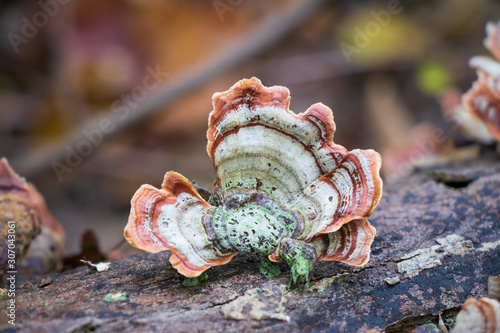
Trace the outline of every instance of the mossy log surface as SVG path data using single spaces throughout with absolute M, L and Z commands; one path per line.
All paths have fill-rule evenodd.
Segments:
M 7 325 L 6 309 L 8 298 L 0 298 L 0 329 L 9 332 L 212 332 L 306 332 L 317 331 L 340 332 L 365 332 L 371 329 L 393 331 L 433 319 L 439 315 L 457 311 L 467 298 L 487 296 L 487 277 L 500 274 L 500 160 L 465 162 L 438 168 L 417 170 L 408 178 L 385 184 L 383 198 L 370 219 L 378 231 L 372 249 L 372 258 L 366 267 L 357 268 L 334 262 L 318 262 L 312 272 L 310 288 L 300 293 L 291 293 L 284 289 L 291 274 L 284 265 L 280 276 L 268 280 L 259 273 L 259 259 L 251 255 L 239 254 L 229 264 L 208 269 L 208 280 L 196 286 L 182 287 L 182 279 L 168 262 L 169 252 L 139 255 L 112 262 L 110 270 L 92 274 L 87 267 L 52 275 L 50 282 L 41 283 L 47 276 L 37 278 L 16 291 L 16 326 Z M 106 294 L 119 292 L 126 293 L 127 297 L 117 297 L 117 301 L 105 301 Z

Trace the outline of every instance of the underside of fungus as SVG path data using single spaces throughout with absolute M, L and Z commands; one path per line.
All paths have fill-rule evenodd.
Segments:
M 290 95 L 287 88 L 276 86 L 267 88 L 256 78 L 240 80 L 229 91 L 213 94 L 214 111 L 210 112 L 207 150 L 216 171 L 215 190 L 209 200 L 205 201 L 186 178 L 176 172 L 167 172 L 160 189 L 145 184 L 133 195 L 131 212 L 124 236 L 134 246 L 149 252 L 172 250 L 170 261 L 179 273 L 189 278 L 197 278 L 210 267 L 227 263 L 238 251 L 254 253 L 261 258 L 261 272 L 270 278 L 280 273 L 279 267 L 272 262 L 285 261 L 291 268 L 291 289 L 307 285 L 314 262 L 321 260 L 334 260 L 357 266 L 365 264 L 369 258 L 371 245 L 376 231 L 366 219 L 378 203 L 382 192 L 382 182 L 379 176 L 381 156 L 373 150 L 348 150 L 332 142 L 335 128 L 331 109 L 322 104 L 315 104 L 304 113 L 296 114 L 289 110 Z

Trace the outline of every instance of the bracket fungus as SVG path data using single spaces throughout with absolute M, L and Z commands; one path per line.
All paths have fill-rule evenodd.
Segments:
M 364 265 L 369 260 L 370 250 L 376 231 L 366 219 L 378 203 L 382 193 L 382 181 L 379 175 L 381 157 L 376 151 L 355 149 L 351 151 L 332 142 L 335 128 L 331 109 L 320 103 L 314 104 L 305 113 L 297 114 L 289 110 L 290 97 L 288 89 L 280 86 L 264 87 L 258 78 L 240 80 L 229 91 L 213 94 L 214 109 L 209 116 L 208 141 L 207 150 L 217 174 L 214 193 L 206 202 L 184 176 L 172 171 L 166 173 L 161 189 L 143 184 L 131 199 L 131 211 L 124 235 L 130 244 L 140 249 L 154 253 L 166 250 L 172 250 L 170 261 L 179 273 L 189 278 L 202 277 L 205 270 L 213 266 L 226 264 L 238 251 L 254 253 L 261 258 L 260 271 L 269 278 L 280 274 L 280 267 L 273 262 L 285 261 L 291 268 L 290 289 L 298 289 L 308 285 L 310 272 L 317 260 L 339 261 L 356 266 Z
M 484 45 L 495 57 L 497 62 L 489 57 L 481 56 L 476 56 L 470 59 L 469 65 L 477 71 L 478 75 L 478 79 L 473 85 L 467 93 L 463 95 L 463 103 L 468 113 L 478 120 L 484 123 L 492 139 L 500 142 L 500 64 L 497 60 L 500 60 L 500 21 L 496 23 L 489 22 L 486 27 L 487 38 L 484 41 Z
M 466 300 L 456 318 L 456 324 L 451 333 L 480 333 L 487 332 L 496 333 L 500 332 L 500 305 L 498 301 L 490 298 L 485 297 L 480 299 L 468 299 Z

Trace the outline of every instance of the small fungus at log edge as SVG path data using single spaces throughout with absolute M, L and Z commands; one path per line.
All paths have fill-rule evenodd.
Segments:
M 6 158 L 0 158 L 0 235 L 3 243 L 0 247 L 0 277 L 4 271 L 12 270 L 12 260 L 8 254 L 9 243 L 15 244 L 16 258 L 15 264 L 21 267 L 29 267 L 41 274 L 59 271 L 62 269 L 63 263 L 65 232 L 61 224 L 50 212 L 42 195 L 38 191 L 33 184 L 17 174 L 11 167 Z
M 369 260 L 370 248 L 377 230 L 366 220 L 378 203 L 382 193 L 382 181 L 379 175 L 381 157 L 376 151 L 355 149 L 351 151 L 333 142 L 335 126 L 331 109 L 320 103 L 312 105 L 305 113 L 297 114 L 289 110 L 290 98 L 288 88 L 279 86 L 265 87 L 256 77 L 239 81 L 229 91 L 213 94 L 214 111 L 210 112 L 207 150 L 217 174 L 214 192 L 208 201 L 204 200 L 185 177 L 172 171 L 166 173 L 161 189 L 146 184 L 141 186 L 131 200 L 131 211 L 124 235 L 128 242 L 135 247 L 153 253 L 172 250 L 170 261 L 180 274 L 195 280 L 210 267 L 228 263 L 239 251 L 253 253 L 261 258 L 260 272 L 269 278 L 280 274 L 280 267 L 274 262 L 285 261 L 291 268 L 290 290 L 299 290 L 309 285 L 309 274 L 317 260 L 338 261 L 359 267 Z
M 0 264 L 0 277 L 4 273 L 10 270 L 15 270 L 15 265 L 24 258 L 33 240 L 41 231 L 41 222 L 42 218 L 40 210 L 33 196 L 36 191 L 24 178 L 19 176 L 10 166 L 6 158 L 1 158 L 0 161 Z M 15 261 L 10 253 L 15 246 Z
M 497 333 L 500 332 L 500 305 L 498 301 L 490 298 L 485 297 L 480 299 L 468 299 L 466 300 L 456 318 L 456 324 L 451 333 L 464 333 L 487 332 Z

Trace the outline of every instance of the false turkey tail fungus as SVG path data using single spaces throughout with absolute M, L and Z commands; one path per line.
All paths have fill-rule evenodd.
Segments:
M 378 203 L 382 193 L 382 181 L 379 175 L 381 156 L 373 150 L 349 150 L 333 142 L 335 127 L 331 109 L 320 103 L 313 105 L 305 113 L 297 114 L 289 110 L 290 95 L 287 87 L 264 87 L 258 78 L 240 80 L 229 91 L 213 94 L 214 111 L 210 112 L 207 150 L 217 174 L 214 193 L 208 202 L 201 197 L 186 178 L 174 172 L 167 172 L 160 190 L 145 184 L 134 195 L 131 202 L 131 212 L 124 236 L 133 246 L 149 252 L 172 250 L 170 261 L 179 273 L 189 278 L 199 277 L 209 267 L 227 263 L 238 251 L 254 253 L 261 258 L 260 272 L 271 278 L 281 272 L 275 261 L 285 261 L 291 268 L 290 289 L 298 289 L 308 285 L 310 272 L 317 260 L 339 261 L 356 266 L 364 265 L 369 259 L 370 247 L 376 232 L 367 219 Z

